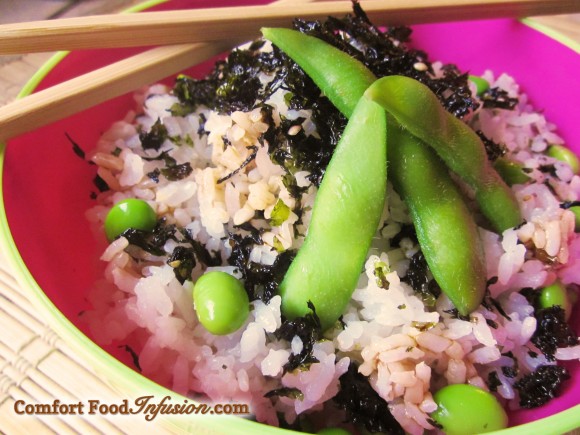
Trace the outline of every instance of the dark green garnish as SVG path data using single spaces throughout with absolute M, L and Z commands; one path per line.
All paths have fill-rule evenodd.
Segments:
M 502 385 L 497 372 L 493 371 L 488 374 L 487 386 L 488 385 L 490 391 L 495 392 L 496 392 L 498 387 Z
M 93 178 L 93 183 L 101 193 L 110 190 L 110 188 L 103 178 L 101 178 L 98 174 Z
M 479 136 L 483 143 L 489 160 L 494 161 L 500 157 L 506 154 L 507 150 L 504 146 L 493 141 L 486 136 L 481 130 L 475 132 Z
M 119 348 L 123 349 L 129 353 L 132 359 L 134 365 L 139 372 L 143 371 L 142 370 L 140 366 L 138 354 L 128 345 L 120 345 Z
M 84 160 L 85 158 L 85 153 L 83 149 L 78 145 L 78 143 L 73 140 L 69 134 L 65 132 L 65 135 L 71 144 L 73 148 L 73 152 L 79 157 Z
M 351 363 L 347 371 L 339 378 L 340 386 L 339 391 L 333 400 L 339 408 L 345 411 L 346 421 L 363 427 L 370 432 L 375 433 L 382 433 L 396 435 L 403 435 L 405 432 L 392 415 L 385 400 L 383 400 L 370 384 L 368 378 L 358 372 L 358 367 L 355 363 Z
M 484 108 L 497 108 L 502 109 L 513 110 L 518 103 L 518 99 L 516 98 L 509 97 L 508 92 L 502 89 L 495 87 L 497 88 L 491 88 L 484 92 L 481 96 L 482 103 Z
M 560 306 L 556 305 L 548 308 L 540 309 L 535 312 L 535 316 L 537 320 L 537 328 L 530 341 L 546 356 L 549 361 L 555 361 L 554 354 L 558 348 L 574 346 L 579 343 L 578 337 L 573 330 L 565 320 L 565 311 Z
M 285 373 L 290 372 L 296 369 L 306 368 L 311 364 L 319 361 L 312 355 L 314 345 L 321 337 L 322 333 L 321 324 L 316 312 L 314 305 L 309 300 L 308 307 L 311 312 L 302 317 L 298 317 L 293 320 L 285 319 L 280 327 L 273 334 L 279 339 L 284 339 L 290 342 L 296 335 L 300 338 L 303 344 L 302 351 L 298 354 L 292 354 L 283 368 Z
M 267 398 L 278 397 L 287 397 L 294 400 L 298 400 L 302 401 L 304 399 L 304 395 L 298 388 L 282 387 L 268 392 L 263 396 Z
M 570 379 L 570 375 L 566 368 L 560 366 L 550 365 L 545 365 L 539 367 L 533 372 L 523 377 L 514 384 L 514 388 L 519 392 L 520 399 L 519 403 L 522 408 L 535 408 L 543 405 L 559 394 L 560 387 L 564 381 Z
M 144 150 L 151 149 L 158 151 L 161 146 L 168 137 L 168 133 L 166 127 L 162 123 L 160 119 L 158 119 L 151 128 L 149 132 L 140 132 L 139 137 L 141 141 L 142 147 Z
M 418 251 L 411 259 L 406 275 L 402 279 L 402 281 L 410 285 L 413 289 L 421 298 L 426 306 L 431 307 L 435 306 L 437 299 L 441 293 L 441 290 L 435 280 L 429 278 L 429 268 L 422 252 Z

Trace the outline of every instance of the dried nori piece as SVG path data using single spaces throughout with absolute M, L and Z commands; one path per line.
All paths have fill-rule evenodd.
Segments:
M 441 289 L 434 279 L 429 280 L 429 269 L 425 258 L 422 251 L 418 251 L 411 258 L 408 270 L 405 276 L 401 280 L 410 285 L 413 289 L 422 299 L 426 306 L 434 306 L 438 297 L 441 295 Z
M 501 305 L 496 299 L 492 297 L 489 288 L 489 286 L 497 282 L 499 277 L 495 276 L 487 280 L 486 287 L 486 291 L 484 297 L 482 301 L 482 305 L 489 311 L 493 311 L 494 309 L 503 317 L 509 321 L 511 321 L 510 317 L 505 311 Z
M 303 346 L 300 353 L 291 355 L 288 362 L 283 367 L 285 373 L 290 372 L 296 369 L 306 368 L 311 364 L 319 361 L 312 355 L 314 344 L 321 338 L 322 334 L 321 324 L 312 301 L 308 301 L 307 305 L 311 312 L 303 316 L 295 318 L 294 320 L 284 319 L 282 324 L 274 333 L 276 338 L 286 340 L 290 342 L 296 335 L 301 339 Z
M 128 345 L 123 345 L 117 346 L 122 349 L 123 349 L 128 352 L 131 356 L 133 363 L 138 371 L 142 373 L 142 368 L 140 367 L 139 358 L 138 354 Z
M 514 388 L 518 390 L 520 398 L 519 403 L 522 408 L 533 408 L 541 406 L 545 404 L 553 398 L 558 396 L 561 385 L 564 381 L 570 379 L 570 375 L 566 368 L 554 365 L 543 365 L 538 367 L 535 371 L 523 377 L 514 384 Z
M 509 97 L 508 92 L 500 88 L 495 87 L 487 90 L 480 97 L 482 101 L 484 108 L 497 108 L 502 109 L 513 110 L 518 103 L 518 98 Z
M 557 177 L 556 168 L 554 164 L 547 164 L 543 165 L 540 165 L 537 169 L 543 173 L 549 174 L 551 176 L 555 178 Z
M 191 174 L 193 170 L 189 162 L 186 162 L 182 164 L 168 166 L 164 168 L 159 172 L 163 175 L 170 181 L 177 181 L 185 178 Z
M 303 400 L 304 394 L 297 388 L 286 387 L 282 387 L 277 389 L 272 390 L 263 395 L 267 398 L 278 397 L 286 397 L 290 398 L 294 400 Z
M 392 415 L 385 400 L 383 400 L 370 384 L 368 378 L 358 372 L 358 368 L 355 363 L 351 363 L 347 371 L 339 378 L 340 386 L 339 391 L 333 400 L 339 408 L 345 410 L 346 414 L 346 420 L 355 424 L 363 426 L 370 432 L 375 433 L 382 433 L 396 435 L 403 435 L 405 432 Z
M 177 246 L 168 258 L 167 263 L 169 265 L 174 269 L 174 273 L 178 281 L 182 284 L 192 276 L 192 272 L 196 265 L 195 250 L 191 247 Z
M 254 300 L 258 298 L 265 302 L 267 302 L 276 294 L 278 287 L 291 263 L 295 255 L 295 251 L 286 251 L 279 253 L 272 266 L 255 263 L 250 260 L 250 254 L 255 245 L 259 245 L 263 244 L 259 231 L 250 225 L 242 226 L 250 233 L 246 235 L 229 233 L 229 243 L 232 249 L 231 254 L 227 261 L 231 265 L 236 267 L 241 273 L 246 291 L 250 300 Z
M 161 146 L 165 140 L 169 138 L 167 129 L 162 123 L 160 119 L 158 119 L 151 128 L 149 132 L 140 132 L 139 136 L 143 149 L 152 149 L 157 151 Z
M 560 204 L 560 208 L 567 209 L 571 208 L 572 207 L 576 207 L 580 206 L 580 201 L 565 201 Z
M 454 308 L 447 310 L 443 310 L 444 313 L 449 314 L 452 318 L 461 320 L 466 321 L 471 321 L 471 319 L 469 315 L 461 315 L 457 309 L 458 308 Z
M 479 136 L 483 143 L 487 154 L 487 156 L 490 161 L 494 161 L 498 158 L 506 154 L 507 151 L 504 145 L 499 144 L 495 142 L 489 138 L 480 130 L 476 131 L 476 133 Z
M 69 134 L 65 132 L 66 137 L 72 145 L 73 151 L 77 156 L 84 160 L 85 158 L 85 153 L 78 143 L 73 140 Z
M 405 238 L 408 238 L 414 242 L 414 244 L 418 244 L 417 234 L 415 228 L 413 224 L 403 224 L 400 231 L 392 238 L 390 242 L 391 246 L 400 246 L 401 241 Z
M 131 228 L 124 231 L 120 236 L 124 237 L 128 240 L 130 245 L 136 246 L 153 255 L 159 256 L 166 255 L 163 247 L 168 240 L 173 240 L 178 241 L 176 235 L 176 226 L 172 224 L 167 224 L 165 217 L 157 221 L 156 225 L 152 231 L 147 231 Z
M 101 193 L 110 190 L 110 188 L 104 179 L 97 174 L 93 179 L 93 183 Z
M 512 366 L 503 366 L 501 367 L 503 375 L 509 378 L 516 378 L 519 373 L 519 366 L 518 361 L 515 357 L 511 351 L 510 352 L 504 353 L 502 355 L 510 358 L 514 361 L 513 362 Z
M 496 392 L 498 387 L 502 384 L 496 371 L 491 371 L 488 375 L 487 384 L 489 388 L 490 391 L 495 392 Z
M 238 173 L 255 159 L 257 155 L 258 150 L 257 146 L 248 146 L 247 148 L 251 150 L 252 152 L 241 164 L 240 166 L 233 171 L 227 175 L 217 180 L 217 184 L 220 184 L 225 181 L 229 179 Z
M 565 312 L 563 308 L 559 306 L 554 306 L 538 310 L 534 313 L 537 320 L 537 327 L 535 332 L 530 341 L 546 356 L 548 361 L 555 361 L 554 355 L 557 348 L 574 346 L 579 343 L 578 337 L 574 331 L 568 324 L 565 319 Z

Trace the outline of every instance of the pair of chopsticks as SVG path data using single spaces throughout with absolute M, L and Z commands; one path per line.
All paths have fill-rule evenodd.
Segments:
M 290 26 L 295 16 L 309 20 L 324 19 L 330 15 L 342 16 L 353 11 L 351 1 L 327 1 L 313 4 L 310 0 L 280 0 L 266 6 L 249 6 L 94 16 L 4 25 L 0 25 L 0 55 L 46 51 L 145 46 L 159 46 L 152 49 L 31 95 L 0 108 L 0 142 L 30 130 L 66 117 L 107 100 L 176 73 L 245 41 L 259 36 L 259 27 Z M 580 12 L 580 0 L 439 0 L 436 5 L 430 0 L 368 0 L 360 3 L 372 22 L 383 25 L 394 25 L 507 17 L 511 18 Z

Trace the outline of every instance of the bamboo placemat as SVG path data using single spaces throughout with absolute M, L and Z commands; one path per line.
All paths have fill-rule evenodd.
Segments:
M 110 403 L 119 402 L 119 393 L 92 370 L 80 355 L 75 354 L 68 346 L 45 322 L 26 297 L 26 291 L 15 280 L 3 252 L 0 252 L 0 433 L 10 434 L 33 433 L 83 434 L 96 433 L 111 434 L 154 433 L 173 433 L 169 429 L 144 420 L 142 416 L 117 418 L 103 415 L 66 416 L 50 415 L 31 417 L 16 414 L 13 406 L 20 399 L 26 403 L 52 403 L 56 398 L 62 403 L 75 403 L 94 397 Z M 20 89 L 32 75 L 51 55 L 45 53 L 22 56 L 0 57 L 0 106 L 14 99 Z M 22 5 L 30 11 L 35 10 L 31 3 L 52 3 L 52 10 L 58 4 L 61 15 L 74 16 L 116 11 L 139 2 L 135 0 L 92 0 L 88 1 L 72 0 L 53 0 L 9 1 L 16 21 L 31 19 L 31 14 L 17 7 Z M 580 15 L 541 18 L 541 22 L 561 32 L 580 43 Z M 8 22 L 4 10 L 0 21 Z M 3 0 L 0 6 L 7 7 Z M 573 434 L 580 435 L 580 429 Z M 42 18 L 35 14 L 34 19 Z

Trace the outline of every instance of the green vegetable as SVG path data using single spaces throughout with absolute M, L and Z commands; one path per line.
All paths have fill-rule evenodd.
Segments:
M 312 302 L 320 319 L 323 330 L 332 327 L 343 312 L 355 288 L 373 237 L 377 229 L 382 212 L 386 193 L 387 152 L 386 147 L 386 118 L 384 110 L 377 104 L 365 98 L 361 98 L 338 144 L 321 183 L 313 208 L 311 221 L 305 241 L 290 266 L 279 288 L 282 299 L 282 312 L 289 318 L 304 316 L 310 312 L 308 301 Z
M 486 288 L 486 273 L 484 255 L 477 227 L 460 193 L 443 164 L 431 148 L 406 132 L 389 125 L 388 131 L 389 157 L 389 171 L 394 187 L 406 202 L 416 229 L 418 240 L 427 263 L 437 283 L 462 315 L 467 315 L 481 304 Z
M 290 215 L 290 208 L 280 199 L 278 199 L 271 213 L 270 222 L 271 226 L 280 226 L 283 222 L 287 220 Z
M 475 190 L 475 195 L 482 212 L 492 224 L 495 229 L 500 232 L 518 225 L 522 222 L 518 204 L 513 193 L 489 162 L 483 143 L 477 134 L 463 122 L 445 110 L 434 93 L 426 86 L 415 80 L 407 77 L 394 75 L 378 79 L 364 94 L 379 103 L 408 131 L 432 147 L 452 171 L 458 175 Z
M 573 212 L 575 216 L 575 232 L 580 232 L 580 206 L 573 206 L 568 209 Z
M 210 332 L 215 335 L 227 335 L 239 329 L 249 316 L 249 301 L 248 296 L 241 282 L 230 274 L 220 271 L 213 271 L 206 273 L 199 278 L 195 284 L 193 292 L 193 299 L 196 312 L 200 323 Z
M 571 313 L 571 305 L 566 288 L 563 284 L 557 281 L 552 284 L 541 289 L 538 301 L 540 308 L 549 308 L 555 306 L 560 306 L 565 312 L 566 319 L 568 319 Z
M 107 215 L 104 223 L 105 231 L 108 240 L 112 241 L 120 235 L 126 230 L 131 228 L 146 231 L 151 231 L 155 227 L 157 220 L 155 212 L 147 202 L 139 199 L 130 198 L 125 200 L 120 201 L 113 206 Z
M 490 88 L 490 86 L 489 82 L 481 77 L 472 75 L 468 75 L 470 76 L 468 77 L 471 82 L 475 84 L 477 91 L 477 95 L 481 95 Z
M 559 145 L 552 145 L 548 147 L 547 153 L 549 156 L 566 163 L 569 164 L 574 174 L 578 174 L 580 171 L 580 162 L 577 156 L 569 149 L 563 146 Z
M 424 210 L 430 224 L 436 221 L 436 226 L 431 229 L 427 228 L 427 221 L 420 218 L 423 213 L 415 212 L 414 223 L 418 233 L 422 234 L 421 247 L 429 251 L 427 260 L 430 268 L 438 271 L 439 278 L 435 277 L 444 292 L 450 294 L 459 305 L 458 310 L 465 314 L 479 303 L 485 284 L 485 272 L 482 267 L 481 242 L 473 231 L 474 226 L 473 219 L 465 211 L 465 206 L 462 202 L 454 213 L 448 206 L 458 202 L 456 190 L 448 187 L 448 180 L 441 181 L 447 190 L 453 197 L 444 200 L 445 206 L 434 207 Z M 365 89 L 375 81 L 375 77 L 358 61 L 347 54 L 319 41 L 315 38 L 288 29 L 263 29 L 264 34 L 276 45 L 280 44 L 289 56 L 301 65 L 313 80 L 339 109 L 347 116 L 353 111 L 356 103 L 363 94 Z M 401 146 L 389 158 L 390 167 L 395 168 L 410 162 L 414 158 L 413 149 Z M 437 157 L 431 154 L 422 159 L 422 167 L 426 173 L 437 174 L 437 179 L 445 177 L 446 168 L 437 162 Z M 455 247 L 460 244 L 463 256 L 452 256 L 456 264 L 446 261 L 443 255 L 438 254 L 437 242 L 443 246 L 448 243 Z M 418 193 L 421 180 L 403 179 L 404 184 L 418 183 L 407 191 L 407 201 L 412 201 L 419 207 L 418 198 L 409 197 Z M 326 50 L 333 55 L 334 64 L 323 66 L 315 61 Z M 356 89 L 359 94 L 332 93 L 328 86 Z M 433 198 L 439 198 L 442 194 L 431 187 L 438 185 L 434 183 L 429 186 L 430 192 L 435 192 L 429 202 L 434 203 Z M 419 171 L 412 171 L 413 176 L 428 182 L 427 178 Z M 327 78 L 327 67 L 334 71 L 332 84 Z M 398 126 L 389 129 L 389 140 L 397 132 L 393 132 Z M 439 227 L 444 228 L 443 237 L 436 234 Z M 315 304 L 319 314 L 325 310 Z M 445 221 L 451 217 L 453 223 L 448 225 Z M 456 269 L 461 269 L 461 274 L 454 275 Z M 447 209 L 447 214 L 435 215 Z M 442 279 L 446 282 L 445 287 L 438 280 Z M 346 74 L 340 75 L 343 68 L 347 70 Z M 300 63 L 303 59 L 307 59 L 304 66 Z M 357 74 L 361 68 L 367 72 Z M 437 265 L 438 260 L 443 262 L 442 266 Z M 400 136 L 409 136 L 401 132 Z M 461 235 L 456 239 L 456 233 Z M 291 32 L 292 38 L 287 37 Z
M 512 186 L 515 184 L 522 184 L 527 183 L 531 178 L 523 171 L 524 167 L 521 163 L 513 161 L 503 157 L 499 157 L 494 161 L 493 165 L 495 169 L 506 183 L 510 186 Z
M 508 417 L 502 406 L 492 394 L 472 385 L 464 384 L 455 384 L 444 387 L 435 393 L 434 399 L 439 408 L 431 416 L 436 422 L 443 426 L 443 431 L 448 435 L 470 435 L 490 432 L 506 428 L 508 423 Z

